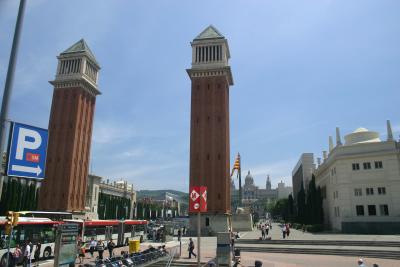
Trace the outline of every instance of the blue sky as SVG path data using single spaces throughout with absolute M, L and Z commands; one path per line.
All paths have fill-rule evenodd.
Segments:
M 330 0 L 294 1 L 80 1 L 28 0 L 25 17 L 9 117 L 13 120 L 47 128 L 53 88 L 47 81 L 54 79 L 57 63 L 56 56 L 83 37 L 100 63 L 99 85 L 102 93 L 97 99 L 91 154 L 91 169 L 93 173 L 111 179 L 126 178 L 139 189 L 168 189 L 188 191 L 190 94 L 190 80 L 184 69 L 190 68 L 191 52 L 190 41 L 211 23 L 228 39 L 231 53 L 231 64 L 235 85 L 230 88 L 231 164 L 236 153 L 241 152 L 243 177 L 250 169 L 257 185 L 264 186 L 267 173 L 271 175 L 273 187 L 281 180 L 291 184 L 291 171 L 302 152 L 314 152 L 319 156 L 328 146 L 328 135 L 335 135 L 335 127 L 340 126 L 342 136 L 361 126 L 381 132 L 381 139 L 386 137 L 386 120 L 390 118 L 396 139 L 400 133 L 400 15 L 400 1 L 336 1 Z M 19 0 L 0 0 L 0 84 L 3 89 Z

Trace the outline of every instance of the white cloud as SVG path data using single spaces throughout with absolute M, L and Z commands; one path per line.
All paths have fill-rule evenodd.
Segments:
M 127 158 L 137 158 L 145 155 L 145 151 L 143 149 L 137 148 L 136 148 L 123 152 L 124 153 L 120 154 L 120 157 Z
M 132 127 L 128 127 L 126 124 L 122 125 L 123 124 L 119 125 L 113 122 L 102 120 L 104 121 L 95 121 L 95 125 L 93 135 L 93 142 L 99 144 L 109 144 L 118 143 L 123 141 L 135 135 L 136 131 Z

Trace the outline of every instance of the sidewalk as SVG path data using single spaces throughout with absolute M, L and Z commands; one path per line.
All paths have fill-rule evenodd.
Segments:
M 304 240 L 333 240 L 366 241 L 395 241 L 400 242 L 400 235 L 373 235 L 375 234 L 367 235 L 348 234 L 332 233 L 323 232 L 321 233 L 313 233 L 303 232 L 299 230 L 291 228 L 289 237 L 286 237 L 286 239 Z M 277 240 L 283 240 L 281 228 L 278 223 L 273 223 L 272 230 L 269 231 L 269 235 L 272 239 Z M 251 232 L 242 232 L 243 236 L 242 239 L 258 239 L 261 235 L 261 230 L 255 230 Z

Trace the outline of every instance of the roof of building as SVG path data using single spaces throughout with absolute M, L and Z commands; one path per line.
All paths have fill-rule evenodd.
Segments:
M 62 51 L 61 55 L 70 54 L 79 53 L 83 52 L 87 54 L 87 55 L 92 61 L 98 65 L 99 65 L 94 55 L 87 44 L 83 38 L 70 47 L 63 52 Z
M 369 130 L 363 127 L 361 127 L 357 128 L 354 132 L 353 130 L 353 133 L 365 132 L 369 132 L 367 131 Z
M 197 36 L 194 40 L 211 39 L 222 39 L 225 37 L 212 25 L 210 25 Z
M 370 131 L 368 129 L 361 127 L 360 127 L 356 129 L 356 130 L 349 134 L 344 137 L 345 139 L 345 146 L 350 145 L 352 145 L 364 143 L 370 143 L 381 142 L 378 132 Z
M 251 176 L 250 171 L 248 171 L 248 173 L 246 177 L 245 178 L 245 184 L 248 185 L 252 185 L 254 184 L 254 180 L 252 174 Z

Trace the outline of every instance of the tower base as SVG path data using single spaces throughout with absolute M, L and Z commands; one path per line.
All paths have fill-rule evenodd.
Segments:
M 201 230 L 201 236 L 216 236 L 216 233 L 221 232 L 228 232 L 231 228 L 231 216 L 228 214 L 201 214 L 200 224 Z M 197 214 L 193 214 L 189 216 L 190 228 L 188 234 L 193 236 L 197 235 L 197 225 L 198 219 Z

